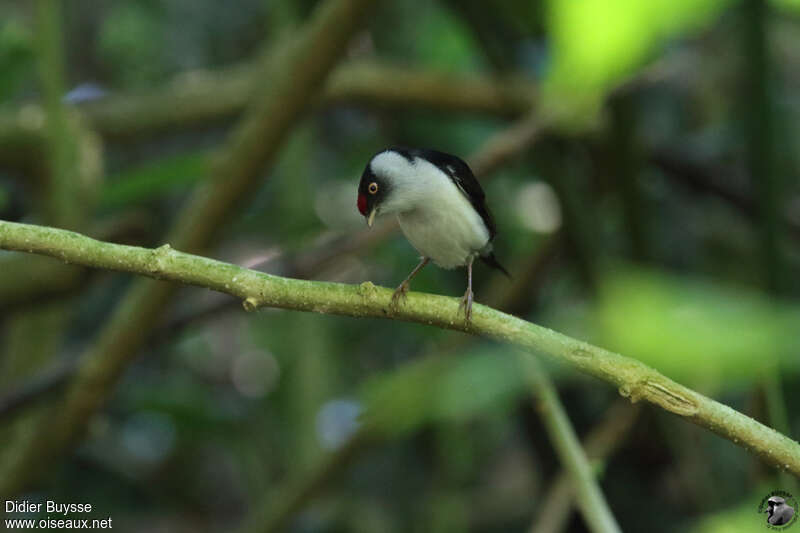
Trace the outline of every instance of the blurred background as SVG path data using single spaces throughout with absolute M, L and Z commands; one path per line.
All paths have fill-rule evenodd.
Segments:
M 392 144 L 436 148 L 466 158 L 482 181 L 499 226 L 496 254 L 513 274 L 511 281 L 477 267 L 476 300 L 645 362 L 668 376 L 794 437 L 800 436 L 800 182 L 800 100 L 800 3 L 795 0 L 549 0 L 384 0 L 370 10 L 323 84 L 280 137 L 263 140 L 271 153 L 242 201 L 215 218 L 193 211 L 215 233 L 195 249 L 219 259 L 290 277 L 397 286 L 417 262 L 416 253 L 390 222 L 368 232 L 354 204 L 359 176 L 373 153 Z M 0 256 L 0 477 L 15 499 L 88 502 L 123 531 L 566 531 L 587 531 L 540 419 L 515 351 L 503 345 L 416 324 L 270 310 L 246 314 L 237 300 L 205 290 L 184 287 L 150 310 L 151 323 L 134 331 L 130 358 L 111 379 L 111 394 L 67 451 L 42 463 L 36 477 L 13 466 L 19 453 L 49 439 L 43 417 L 57 421 L 65 387 L 137 280 L 128 275 L 78 269 L 50 259 L 2 252 Z M 220 153 L 230 154 L 231 135 L 272 96 L 272 80 L 290 70 L 275 57 L 302 36 L 319 2 L 308 0 L 172 0 L 43 2 L 0 3 L 0 219 L 68 227 L 108 241 L 152 247 L 165 243 L 192 210 L 181 211 L 213 175 Z M 595 467 L 610 507 L 625 531 L 722 533 L 764 527 L 756 508 L 767 491 L 798 489 L 795 480 L 765 465 L 736 445 L 651 406 L 633 406 L 611 386 L 550 362 L 547 368 Z M 413 289 L 460 297 L 465 273 L 428 268 L 416 278 Z

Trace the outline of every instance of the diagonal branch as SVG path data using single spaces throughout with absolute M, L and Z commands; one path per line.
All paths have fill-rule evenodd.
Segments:
M 582 446 L 593 467 L 600 467 L 599 478 L 602 474 L 603 465 L 611 454 L 620 446 L 638 417 L 639 409 L 618 400 L 605 414 L 602 421 L 592 428 L 583 441 Z M 556 533 L 564 530 L 573 508 L 577 502 L 573 486 L 566 472 L 562 470 L 549 485 L 544 492 L 545 498 L 538 503 L 538 514 L 528 533 Z
M 0 249 L 23 251 L 51 256 L 86 266 L 131 272 L 158 279 L 199 286 L 226 293 L 243 300 L 245 309 L 254 310 L 262 306 L 359 317 L 378 317 L 421 323 L 487 337 L 543 353 L 618 387 L 620 394 L 634 402 L 644 400 L 706 428 L 752 452 L 766 462 L 800 477 L 800 444 L 751 418 L 675 382 L 639 361 L 602 349 L 482 305 L 474 306 L 472 323 L 466 323 L 458 311 L 458 299 L 411 292 L 406 303 L 397 308 L 389 306 L 391 290 L 365 282 L 358 286 L 283 278 L 195 255 L 175 251 L 168 245 L 152 249 L 106 243 L 72 232 L 45 227 L 0 221 Z M 107 392 L 103 386 L 96 390 L 93 386 L 106 380 L 102 373 L 94 373 L 95 381 L 84 381 L 82 387 L 73 387 L 66 401 L 94 406 L 100 403 L 92 395 Z M 58 424 L 68 427 L 76 422 L 83 423 L 85 414 L 79 411 L 65 411 Z
M 5 393 L 0 399 L 0 420 L 15 413 L 34 402 L 42 400 L 58 390 L 73 373 L 75 365 L 71 362 L 59 363 L 43 371 L 21 385 Z
M 570 480 L 577 499 L 577 506 L 581 510 L 584 521 L 593 533 L 621 533 L 621 529 L 612 513 L 595 477 L 586 454 L 572 426 L 551 380 L 541 369 L 537 361 L 527 357 L 525 370 L 534 392 L 537 410 L 541 417 L 550 440 Z

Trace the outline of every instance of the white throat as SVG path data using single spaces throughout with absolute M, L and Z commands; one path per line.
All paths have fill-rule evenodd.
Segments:
M 379 211 L 384 214 L 396 214 L 405 235 L 416 249 L 425 257 L 429 257 L 437 264 L 445 268 L 452 268 L 466 264 L 475 255 L 489 249 L 489 231 L 480 215 L 471 204 L 469 200 L 447 175 L 435 165 L 417 156 L 412 162 L 394 151 L 387 151 L 376 155 L 369 164 L 373 173 L 384 178 L 391 188 Z

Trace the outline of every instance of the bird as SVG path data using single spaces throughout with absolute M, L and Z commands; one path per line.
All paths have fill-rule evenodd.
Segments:
M 430 261 L 444 269 L 467 267 L 467 287 L 459 307 L 459 312 L 463 309 L 466 321 L 471 321 L 473 300 L 472 281 L 472 262 L 477 258 L 510 277 L 509 273 L 499 262 L 494 254 L 492 244 L 497 232 L 495 223 L 487 204 L 484 192 L 469 166 L 459 157 L 435 150 L 418 148 L 390 147 L 379 152 L 370 159 L 362 174 L 358 189 L 357 208 L 371 228 L 377 215 L 395 215 L 403 234 L 421 256 L 419 263 L 393 293 L 392 302 L 396 306 L 400 299 L 405 299 L 412 280 Z
M 793 516 L 795 511 L 793 507 L 785 503 L 785 499 L 779 496 L 771 496 L 768 500 L 768 505 L 766 510 L 768 523 L 772 525 L 784 525 L 788 523 Z

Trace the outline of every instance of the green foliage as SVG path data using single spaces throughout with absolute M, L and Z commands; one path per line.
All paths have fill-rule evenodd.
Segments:
M 473 36 L 463 22 L 454 17 L 452 13 L 442 8 L 440 3 L 432 3 L 426 15 L 422 17 L 418 28 L 419 38 L 415 40 L 416 54 L 423 63 L 438 70 L 459 72 L 474 70 L 481 66 L 481 55 L 478 50 Z
M 11 200 L 10 192 L 8 188 L 0 184 L 0 212 L 2 212 L 10 206 Z
M 503 412 L 514 408 L 517 397 L 526 391 L 526 380 L 517 360 L 506 347 L 484 350 L 470 354 L 460 354 L 456 359 L 452 368 L 440 378 L 436 388 L 436 396 L 430 408 L 433 415 L 443 420 L 465 421 L 493 412 Z
M 515 399 L 526 389 L 526 382 L 515 357 L 511 356 L 506 348 L 423 358 L 408 365 L 400 371 L 371 378 L 363 387 L 362 395 L 365 407 L 364 419 L 366 424 L 380 433 L 390 435 L 405 434 L 418 429 L 424 424 L 448 421 L 467 421 L 489 413 L 506 412 L 514 406 Z
M 603 278 L 596 316 L 599 329 L 599 342 L 621 353 L 629 353 L 682 382 L 731 387 L 734 383 L 746 384 L 759 379 L 779 365 L 786 369 L 798 370 L 796 355 L 796 324 L 800 323 L 800 309 L 777 303 L 762 294 L 737 287 L 728 287 L 709 281 L 692 280 L 652 272 L 627 269 L 617 270 Z
M 515 292 L 514 313 L 645 362 L 660 371 L 796 438 L 798 434 L 800 360 L 797 349 L 800 283 L 789 279 L 784 295 L 760 293 L 759 227 L 765 216 L 741 161 L 747 148 L 738 136 L 742 116 L 737 98 L 747 84 L 747 54 L 738 4 L 729 0 L 502 0 L 498 2 L 409 0 L 380 3 L 366 29 L 351 40 L 345 61 L 398 65 L 454 77 L 477 76 L 492 84 L 494 70 L 525 78 L 545 74 L 536 101 L 537 118 L 564 118 L 486 179 L 485 189 L 500 230 L 495 247 L 515 278 L 498 280 L 481 264 L 475 271 L 476 302 L 496 301 L 509 288 Z M 229 530 L 245 511 L 287 495 L 315 464 L 342 461 L 339 470 L 308 491 L 291 531 L 449 530 L 527 531 L 560 465 L 536 415 L 516 351 L 437 328 L 386 320 L 268 311 L 243 315 L 238 302 L 204 317 L 205 307 L 218 301 L 195 287 L 176 294 L 177 312 L 191 323 L 177 335 L 165 319 L 90 428 L 84 444 L 42 493 L 59 492 L 72 502 L 82 490 L 131 530 Z M 354 205 L 355 184 L 370 154 L 391 144 L 430 146 L 468 158 L 510 125 L 520 105 L 496 116 L 477 115 L 454 82 L 448 111 L 384 105 L 378 95 L 309 107 L 279 146 L 276 163 L 259 168 L 245 199 L 214 225 L 224 228 L 208 254 L 241 264 L 275 256 L 260 269 L 284 275 L 309 257 L 332 255 L 324 267 L 308 273 L 313 279 L 397 285 L 416 263 L 414 249 L 400 236 L 333 252 L 330 243 L 357 243 L 364 224 Z M 94 81 L 113 92 L 112 116 L 126 116 L 126 90 L 140 91 L 161 118 L 160 95 L 201 87 L 209 69 L 233 84 L 217 102 L 244 91 L 237 72 L 254 72 L 259 52 L 298 32 L 320 0 L 241 0 L 230 5 L 209 0 L 77 1 L 64 4 L 68 85 Z M 723 532 L 764 529 L 763 516 L 753 512 L 763 494 L 786 483 L 733 443 L 667 415 L 645 408 L 621 455 L 605 460 L 604 490 L 626 530 Z M 160 119 L 161 130 L 115 122 L 102 148 L 113 172 L 100 186 L 98 207 L 107 221 L 95 216 L 86 231 L 152 214 L 143 242 L 160 242 L 169 231 L 168 217 L 212 168 L 211 159 L 238 116 L 207 123 L 190 119 L 198 100 L 188 97 Z M 0 6 L 0 98 L 9 112 L 0 122 L 0 176 L 0 208 L 14 213 L 42 203 L 30 165 L 42 157 L 30 143 L 45 121 L 35 106 L 33 36 L 26 3 Z M 772 0 L 768 27 L 775 109 L 777 195 L 775 210 L 788 273 L 798 271 L 795 162 L 798 23 L 799 0 Z M 123 295 L 127 275 L 91 275 L 64 289 L 75 304 L 71 332 L 56 353 L 46 327 L 22 329 L 8 318 L 1 333 L 13 353 L 18 347 L 67 355 L 89 346 Z M 581 438 L 596 428 L 616 391 L 579 376 L 570 365 L 552 366 L 547 373 L 558 377 L 559 393 Z M 360 428 L 384 437 L 346 462 L 319 427 L 326 408 L 342 400 L 352 418 L 333 422 L 345 437 Z M 604 100 L 621 82 L 662 61 L 669 67 L 657 85 L 639 84 L 612 95 L 625 109 L 611 128 L 590 131 Z M 464 290 L 464 273 L 429 267 L 414 282 L 412 289 L 455 297 Z M 631 261 L 629 233 L 636 231 L 647 246 L 647 267 L 602 268 Z M 540 231 L 531 221 L 546 205 L 560 214 L 553 228 Z M 142 331 L 132 319 L 128 337 L 103 349 L 116 358 Z M 252 99 L 267 104 L 273 80 L 261 80 Z M 670 172 L 656 162 L 666 151 L 684 166 Z M 545 201 L 536 182 L 547 183 L 555 192 Z M 250 146 L 255 153 L 272 141 L 258 138 Z M 143 306 L 150 317 L 167 307 Z M 161 443 L 163 455 L 144 457 Z M 214 194 L 225 196 L 225 175 Z M 659 501 L 654 521 L 647 505 Z M 248 118 L 257 106 L 236 110 Z M 545 238 L 553 254 L 540 255 Z
M 783 9 L 794 12 L 800 12 L 800 0 L 772 0 L 772 4 Z
M 120 81 L 123 86 L 134 87 L 142 87 L 150 85 L 162 76 L 163 53 L 166 42 L 163 35 L 166 29 L 162 26 L 158 11 L 148 2 L 123 2 L 114 4 L 110 12 L 105 19 L 99 35 L 98 52 L 111 72 L 114 79 Z
M 147 202 L 162 197 L 167 194 L 186 190 L 188 185 L 195 183 L 201 178 L 207 170 L 210 155 L 206 152 L 198 152 L 170 156 L 163 159 L 147 163 L 141 167 L 127 170 L 116 175 L 112 175 L 105 183 L 101 191 L 99 202 L 100 208 L 111 209 L 117 209 Z
M 593 114 L 607 91 L 650 58 L 658 47 L 664 45 L 669 39 L 678 37 L 709 23 L 730 0 L 550 0 L 548 22 L 552 45 L 552 64 L 547 81 L 547 93 L 550 103 L 566 113 L 565 119 L 584 120 L 588 117 L 578 118 L 585 112 Z
M 402 62 L 412 60 L 416 63 L 448 72 L 475 70 L 486 66 L 483 57 L 476 45 L 475 38 L 462 21 L 456 17 L 453 11 L 445 8 L 440 2 L 429 2 L 416 0 L 405 2 L 387 3 L 379 13 L 378 23 L 386 29 L 376 33 L 374 37 L 381 51 L 390 57 Z
M 432 415 L 430 407 L 435 401 L 437 386 L 440 377 L 450 364 L 444 357 L 431 357 L 416 361 L 406 366 L 402 373 L 393 373 L 374 377 L 364 385 L 362 395 L 365 406 L 364 424 L 381 434 L 398 435 L 406 434 L 416 429 L 429 420 Z
M 0 102 L 14 96 L 17 90 L 25 84 L 30 83 L 33 69 L 33 47 L 31 34 L 27 26 L 18 19 L 12 16 L 0 21 L 0 75 Z M 4 12 L 0 10 L 0 17 Z
M 689 529 L 689 533 L 737 533 L 763 530 L 768 531 L 765 513 L 758 513 L 758 507 L 760 502 L 770 491 L 775 490 L 774 485 L 760 484 L 758 488 L 746 491 L 744 496 L 737 504 L 709 514 L 699 520 L 694 526 Z

